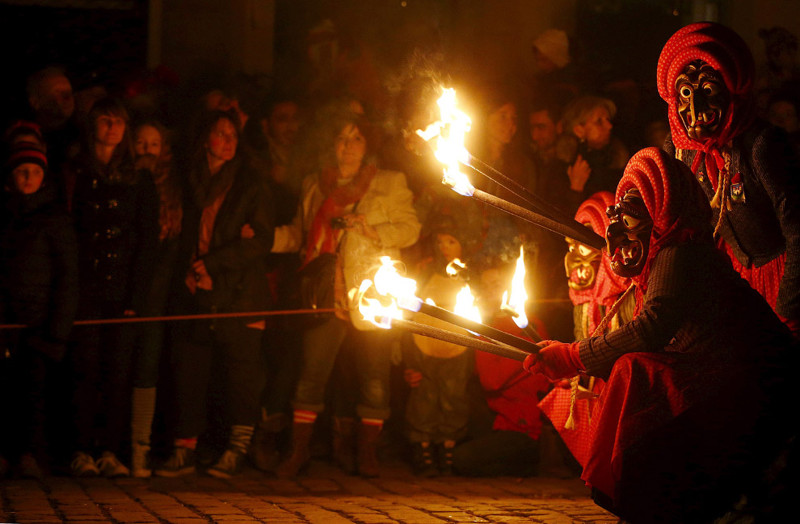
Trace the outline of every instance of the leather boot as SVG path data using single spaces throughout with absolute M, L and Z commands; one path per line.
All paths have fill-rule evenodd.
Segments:
M 310 459 L 309 442 L 313 431 L 314 423 L 294 422 L 292 431 L 291 453 L 284 461 L 279 464 L 275 471 L 278 478 L 285 479 L 294 479 L 302 468 L 307 465 Z
M 278 442 L 280 434 L 287 426 L 287 418 L 285 414 L 281 413 L 276 413 L 261 421 L 256 427 L 248 452 L 249 457 L 254 466 L 261 471 L 273 471 L 280 462 L 280 455 Z
M 353 418 L 347 417 L 333 417 L 333 457 L 336 464 L 346 473 L 351 475 L 356 473 L 355 454 L 355 422 Z
M 360 423 L 358 431 L 358 471 L 361 476 L 371 478 L 379 476 L 379 465 L 377 455 L 377 444 L 382 427 L 378 425 Z

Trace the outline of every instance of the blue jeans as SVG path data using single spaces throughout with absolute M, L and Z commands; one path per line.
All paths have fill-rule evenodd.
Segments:
M 358 390 L 357 415 L 361 418 L 387 419 L 390 413 L 389 400 L 389 381 L 391 362 L 390 344 L 392 335 L 385 330 L 367 331 L 358 331 L 350 324 L 334 317 L 329 320 L 307 330 L 303 336 L 303 363 L 293 402 L 293 409 L 298 410 L 306 410 L 320 413 L 324 410 L 325 390 L 338 353 L 346 336 L 350 334 L 354 344 Z

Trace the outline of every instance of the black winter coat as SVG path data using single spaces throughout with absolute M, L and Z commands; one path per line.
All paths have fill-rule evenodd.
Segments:
M 90 309 L 92 304 L 115 301 L 127 309 L 139 310 L 152 273 L 154 256 L 158 240 L 159 201 L 155 185 L 149 172 L 145 170 L 136 171 L 133 164 L 125 162 L 113 169 L 102 167 L 84 157 L 73 164 L 75 184 L 72 207 L 79 247 L 79 261 L 82 304 Z
M 32 196 L 6 192 L 2 196 L 0 223 L 0 320 L 4 322 L 21 323 L 29 326 L 28 336 L 34 338 L 28 345 L 47 348 L 43 351 L 56 358 L 63 356 L 63 344 L 69 337 L 77 307 L 78 289 L 77 244 L 70 217 L 56 203 L 56 193 L 53 187 L 46 185 Z
M 223 169 L 232 170 L 232 182 L 216 215 L 208 251 L 201 257 L 213 282 L 212 291 L 198 289 L 195 296 L 196 304 L 207 310 L 228 312 L 262 310 L 270 306 L 270 295 L 266 276 L 268 256 L 272 247 L 275 223 L 273 203 L 268 189 L 258 175 L 245 163 L 236 158 L 225 165 Z M 184 280 L 190 269 L 197 251 L 203 209 L 201 204 L 191 198 L 196 192 L 193 186 L 184 193 L 189 196 L 185 201 L 183 222 L 179 248 L 178 264 L 175 279 L 185 297 L 188 292 Z M 248 224 L 256 235 L 252 238 L 242 238 L 242 227 Z

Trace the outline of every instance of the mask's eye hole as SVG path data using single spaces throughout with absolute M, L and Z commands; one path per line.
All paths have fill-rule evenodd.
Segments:
M 719 87 L 717 84 L 713 83 L 705 83 L 703 86 L 704 93 L 708 96 L 713 96 L 719 93 Z
M 690 98 L 692 94 L 692 89 L 688 86 L 682 86 L 679 90 L 680 95 L 684 98 Z
M 626 227 L 630 229 L 634 228 L 639 225 L 640 221 L 641 220 L 626 214 L 622 214 L 621 219 L 623 223 Z
M 593 251 L 592 249 L 588 247 L 583 245 L 579 245 L 578 247 L 578 251 L 581 256 L 585 257 L 589 256 L 592 252 Z
M 568 249 L 570 253 L 572 253 L 574 252 L 576 247 L 575 244 L 570 243 Z

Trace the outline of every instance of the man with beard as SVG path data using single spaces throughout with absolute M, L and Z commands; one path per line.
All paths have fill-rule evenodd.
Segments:
M 752 55 L 743 40 L 731 30 L 719 24 L 704 22 L 683 27 L 668 40 L 659 58 L 657 80 L 660 96 L 669 104 L 668 115 L 671 133 L 665 149 L 690 167 L 712 207 L 714 230 L 720 249 L 727 253 L 736 269 L 767 301 L 797 335 L 800 330 L 800 190 L 797 185 L 800 178 L 797 160 L 784 133 L 756 119 L 756 104 L 753 92 L 754 68 Z
M 690 170 L 656 147 L 639 151 L 630 161 L 616 190 L 616 205 L 608 209 L 607 246 L 613 272 L 636 283 L 637 311 L 634 319 L 613 332 L 572 343 L 546 342 L 540 353 L 529 357 L 523 367 L 557 381 L 581 373 L 607 380 L 591 422 L 591 446 L 582 477 L 592 488 L 595 501 L 626 520 L 636 522 L 709 522 L 732 509 L 771 521 L 790 503 L 776 495 L 792 475 L 773 469 L 769 478 L 764 474 L 796 431 L 796 421 L 782 418 L 782 402 L 797 353 L 791 334 L 772 311 L 768 304 L 733 271 L 726 257 L 715 248 L 711 234 L 710 209 Z

